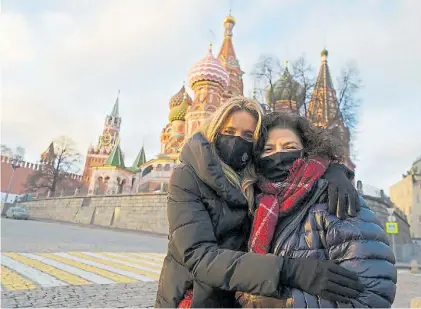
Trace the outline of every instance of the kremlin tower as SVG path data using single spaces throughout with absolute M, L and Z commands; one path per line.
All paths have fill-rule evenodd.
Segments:
M 90 179 L 92 172 L 92 167 L 103 166 L 105 162 L 108 158 L 110 154 L 113 150 L 119 143 L 119 137 L 121 121 L 121 117 L 119 115 L 119 95 L 118 95 L 112 110 L 110 114 L 106 116 L 105 120 L 102 134 L 99 138 L 96 146 L 92 146 L 88 149 L 83 176 L 85 179 Z

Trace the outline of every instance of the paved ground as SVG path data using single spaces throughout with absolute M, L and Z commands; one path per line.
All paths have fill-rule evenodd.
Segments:
M 136 233 L 97 229 L 62 224 L 30 221 L 18 221 L 1 219 L 2 256 L 1 267 L 2 308 L 23 307 L 151 307 L 154 303 L 158 277 L 167 243 L 167 237 L 147 235 Z M 416 276 L 405 272 L 400 272 L 396 299 L 394 307 L 398 308 L 407 307 L 410 299 L 421 295 L 418 291 L 421 284 L 421 275 Z

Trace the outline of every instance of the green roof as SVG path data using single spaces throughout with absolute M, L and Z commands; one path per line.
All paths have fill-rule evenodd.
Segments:
M 125 168 L 124 159 L 123 154 L 119 145 L 120 144 L 117 144 L 112 151 L 107 159 L 104 164 L 106 166 L 113 166 L 123 168 Z
M 132 168 L 137 169 L 146 162 L 146 157 L 143 145 L 142 147 L 134 162 L 132 166 Z

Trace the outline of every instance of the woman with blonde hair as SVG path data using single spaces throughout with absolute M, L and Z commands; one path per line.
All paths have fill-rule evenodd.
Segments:
M 246 196 L 251 192 L 242 193 L 241 184 L 245 168 L 253 169 L 251 159 L 259 138 L 263 112 L 259 104 L 243 97 L 236 97 L 223 104 L 185 144 L 180 155 L 181 163 L 174 170 L 169 183 L 167 209 L 169 225 L 169 237 L 168 252 L 163 265 L 159 282 L 155 307 L 187 308 L 192 307 L 235 307 L 235 291 L 241 291 L 253 294 L 274 297 L 279 296 L 283 286 L 298 286 L 303 290 L 313 294 L 324 294 L 331 300 L 356 297 L 361 287 L 356 274 L 329 261 L 318 263 L 317 268 L 307 274 L 310 284 L 286 272 L 283 257 L 270 254 L 262 255 L 253 252 L 247 253 L 247 244 L 250 228 L 248 204 Z M 341 189 L 351 196 L 355 196 L 356 192 L 342 169 L 332 169 L 330 174 L 332 187 Z M 335 196 L 333 205 L 342 208 L 350 206 L 354 211 L 359 207 L 359 203 L 346 203 L 338 204 Z M 298 269 L 306 266 L 306 260 L 302 260 L 296 263 Z M 336 207 L 332 207 L 332 212 L 336 213 Z

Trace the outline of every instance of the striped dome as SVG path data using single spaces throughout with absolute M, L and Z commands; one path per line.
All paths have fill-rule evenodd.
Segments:
M 169 104 L 171 109 L 174 107 L 179 106 L 183 101 L 184 97 L 184 93 L 186 93 L 187 95 L 187 101 L 188 105 L 192 105 L 192 99 L 186 92 L 184 85 L 179 91 L 180 92 L 176 93 L 173 97 L 171 97 Z
M 223 88 L 227 87 L 229 80 L 229 75 L 219 61 L 213 56 L 212 51 L 212 46 L 210 46 L 208 53 L 205 57 L 196 63 L 189 71 L 188 76 L 190 86 L 192 89 L 197 82 L 205 81 L 209 81 L 214 82 L 220 84 Z

